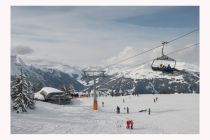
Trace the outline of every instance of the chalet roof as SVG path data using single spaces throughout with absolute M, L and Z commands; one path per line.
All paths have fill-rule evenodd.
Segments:
M 60 90 L 50 87 L 43 87 L 41 90 L 34 94 L 34 98 L 40 100 L 45 100 L 45 96 L 46 97 L 53 93 L 59 93 L 63 94 L 64 92 Z

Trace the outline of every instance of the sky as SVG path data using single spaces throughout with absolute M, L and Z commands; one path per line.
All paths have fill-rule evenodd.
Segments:
M 199 28 L 199 6 L 110 6 L 37 6 L 12 6 L 11 11 L 11 54 L 20 56 L 27 64 L 65 64 L 73 66 L 105 66 L 119 61 L 135 54 L 154 47 L 160 45 L 162 41 L 168 41 L 193 30 Z M 173 55 L 169 55 L 178 61 L 192 64 L 199 65 L 199 45 Z M 199 42 L 199 31 L 171 43 L 166 46 L 164 52 L 168 53 L 176 50 Z M 161 47 L 153 51 L 125 62 L 120 65 L 132 65 L 152 59 L 161 55 Z

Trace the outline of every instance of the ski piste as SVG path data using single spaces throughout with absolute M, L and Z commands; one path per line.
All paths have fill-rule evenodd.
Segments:
M 93 111 L 91 106 L 93 99 L 90 97 L 73 99 L 71 105 L 59 105 L 38 101 L 37 100 L 35 110 L 30 110 L 26 113 L 18 114 L 14 112 L 11 113 L 11 133 L 14 134 L 132 134 L 181 134 L 195 134 L 199 133 L 199 94 L 173 94 L 169 95 L 153 95 L 125 96 L 113 97 L 109 96 L 105 97 L 98 97 L 98 104 L 99 106 L 97 111 Z M 126 120 L 133 120 L 134 124 L 132 129 L 126 129 Z M 116 106 L 119 106 L 121 110 L 120 114 L 116 114 Z M 129 114 L 124 112 L 123 108 L 129 106 Z M 152 102 L 157 96 L 158 98 L 157 102 Z M 149 107 L 151 110 L 151 115 L 148 114 Z M 104 102 L 104 107 L 102 107 L 102 102 Z M 139 112 L 142 110 L 148 110 L 146 111 Z M 124 98 L 125 102 L 122 102 Z

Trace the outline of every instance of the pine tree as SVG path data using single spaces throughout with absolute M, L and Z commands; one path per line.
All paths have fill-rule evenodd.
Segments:
M 73 95 L 74 93 L 74 87 L 71 85 L 67 86 L 69 87 L 63 86 L 64 87 L 60 89 L 69 95 Z
M 21 72 L 21 75 L 15 78 L 16 79 L 12 82 L 11 93 L 12 105 L 12 109 L 16 111 L 18 113 L 23 112 L 27 112 L 27 110 L 28 108 L 33 109 L 35 104 L 33 100 L 33 93 L 32 86 L 30 82 L 26 81 L 26 77 L 22 74 L 22 70 Z
M 28 103 L 28 107 L 31 109 L 34 109 L 35 107 L 35 101 L 33 100 L 34 98 L 34 93 L 33 86 L 30 81 L 27 81 L 28 86 L 27 89 L 27 94 L 30 100 Z
M 71 85 L 69 85 L 68 89 L 67 87 L 67 91 L 70 95 L 74 94 L 74 87 Z

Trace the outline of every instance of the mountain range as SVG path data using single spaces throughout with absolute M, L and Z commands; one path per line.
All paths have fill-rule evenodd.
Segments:
M 19 75 L 21 70 L 24 75 L 26 75 L 27 79 L 35 86 L 37 91 L 41 89 L 42 87 L 47 86 L 53 87 L 56 88 L 61 88 L 65 86 L 69 86 L 71 84 L 74 88 L 74 89 L 79 91 L 83 89 L 84 87 L 81 83 L 76 80 L 76 78 L 66 73 L 59 70 L 48 67 L 39 67 L 32 65 L 26 65 L 22 59 L 20 57 L 16 56 L 11 56 L 11 74 L 12 78 L 18 75 Z
M 161 72 L 152 71 L 149 64 L 147 64 L 135 67 L 127 66 L 121 66 L 103 69 L 106 71 L 106 78 L 98 78 L 96 86 L 98 90 L 101 94 L 108 94 L 116 96 L 120 95 L 133 94 L 154 94 L 177 93 L 199 93 L 199 67 L 194 65 L 189 64 L 182 62 L 178 62 L 176 67 L 180 70 L 171 75 L 172 74 L 164 74 Z M 65 85 L 66 87 L 70 84 L 78 91 L 92 91 L 93 86 L 93 80 L 85 81 L 82 77 L 82 73 L 81 75 L 83 69 L 91 69 L 91 67 L 75 67 L 67 65 L 29 65 L 25 64 L 21 58 L 17 56 L 11 56 L 11 77 L 19 74 L 21 69 L 31 82 L 36 86 L 50 86 L 56 88 L 60 88 Z M 98 69 L 102 69 L 100 66 Z

